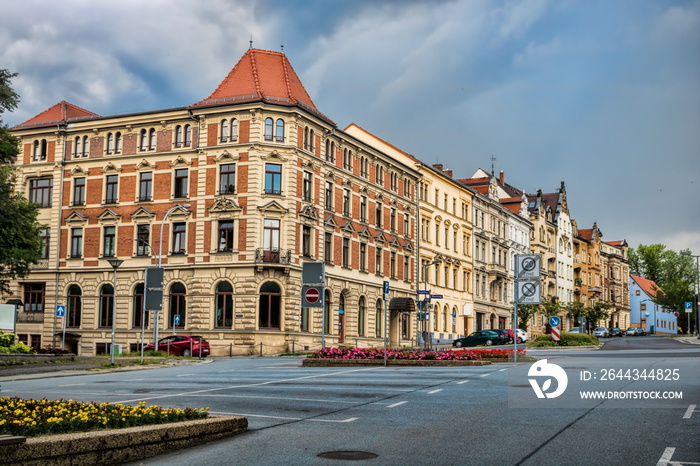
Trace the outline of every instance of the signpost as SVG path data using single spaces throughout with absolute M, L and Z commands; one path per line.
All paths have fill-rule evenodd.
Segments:
M 62 344 L 61 348 L 64 349 L 65 347 L 65 339 L 66 321 L 67 319 L 65 318 L 66 314 L 66 307 L 63 305 L 56 305 L 55 310 L 55 316 L 58 317 L 63 318 L 62 325 Z
M 322 261 L 307 261 L 302 263 L 302 278 L 301 301 L 301 307 L 315 309 L 321 309 L 321 322 L 322 326 L 321 330 L 322 344 L 322 348 L 325 348 L 325 343 L 326 313 L 324 308 L 325 304 L 324 300 L 325 292 L 325 263 Z M 333 317 L 329 315 L 329 320 Z
M 517 322 L 518 304 L 539 304 L 541 294 L 540 290 L 541 258 L 540 254 L 517 254 L 514 258 L 515 264 L 514 299 L 513 326 L 514 354 L 514 359 L 517 363 Z
M 388 346 L 388 311 L 389 289 L 389 282 L 384 280 L 383 284 L 384 298 L 384 359 L 384 366 L 387 367 L 388 362 L 387 358 Z
M 552 333 L 551 333 L 553 341 L 559 341 L 560 339 L 560 330 L 559 332 L 560 318 L 557 316 L 553 316 L 549 318 L 549 324 L 551 328 Z

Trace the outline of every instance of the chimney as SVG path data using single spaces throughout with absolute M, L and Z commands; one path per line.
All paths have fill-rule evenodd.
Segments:
M 505 178 L 504 171 L 501 170 L 499 174 L 499 179 L 501 184 L 505 184 Z
M 442 171 L 443 169 L 443 165 L 441 164 L 433 164 L 432 167 L 439 171 Z
M 453 173 L 452 169 L 444 169 L 443 172 L 446 175 L 451 178 L 453 177 Z

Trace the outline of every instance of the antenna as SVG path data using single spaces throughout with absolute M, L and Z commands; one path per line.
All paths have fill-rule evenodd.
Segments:
M 252 49 L 253 47 L 253 40 L 252 35 L 251 35 L 249 43 L 249 48 Z
M 281 52 L 284 53 L 284 45 L 282 42 L 281 47 Z
M 491 162 L 491 170 L 493 176 L 495 173 L 495 167 L 494 162 L 498 159 L 494 156 L 492 154 L 490 158 Z

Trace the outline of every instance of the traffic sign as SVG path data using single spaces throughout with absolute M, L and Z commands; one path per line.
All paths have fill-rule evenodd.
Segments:
M 516 264 L 516 270 L 517 278 L 540 278 L 540 266 L 541 256 L 538 254 L 519 254 L 515 256 Z
M 518 298 L 517 301 L 518 304 L 540 304 L 540 281 L 516 281 L 516 289 Z
M 66 309 L 67 308 L 63 305 L 56 305 L 55 312 L 56 317 L 65 317 Z
M 383 284 L 383 290 L 384 294 L 388 294 L 389 292 L 389 281 L 384 281 Z
M 429 296 L 433 299 L 443 299 L 443 295 L 439 294 L 433 294 Z
M 551 316 L 549 319 L 549 325 L 552 327 L 557 327 L 561 324 L 560 319 L 558 316 Z
M 173 325 L 175 326 L 179 326 L 181 322 L 181 317 L 179 314 L 175 314 L 173 317 Z
M 560 336 L 559 327 L 557 326 L 552 326 L 551 332 L 553 342 L 554 341 L 558 341 L 560 340 Z
M 324 304 L 323 293 L 324 295 L 324 288 L 320 286 L 302 285 L 301 302 L 302 300 L 301 306 L 307 308 L 323 308 Z
M 310 288 L 306 290 L 305 297 L 308 302 L 313 304 L 317 302 L 320 298 L 320 294 L 318 289 L 316 288 Z
M 428 295 L 430 294 L 430 290 L 419 290 L 418 289 L 417 294 L 422 295 Z
M 685 302 L 684 304 L 686 313 L 691 313 L 692 311 L 692 302 Z

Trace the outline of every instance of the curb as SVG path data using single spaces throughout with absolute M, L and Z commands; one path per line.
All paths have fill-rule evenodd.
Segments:
M 27 437 L 26 443 L 22 443 L 3 446 L 0 464 L 30 466 L 62 465 L 117 464 L 139 460 L 212 441 L 233 436 L 247 431 L 248 423 L 246 417 L 230 416 L 211 416 L 207 418 L 182 422 L 97 431 Z

